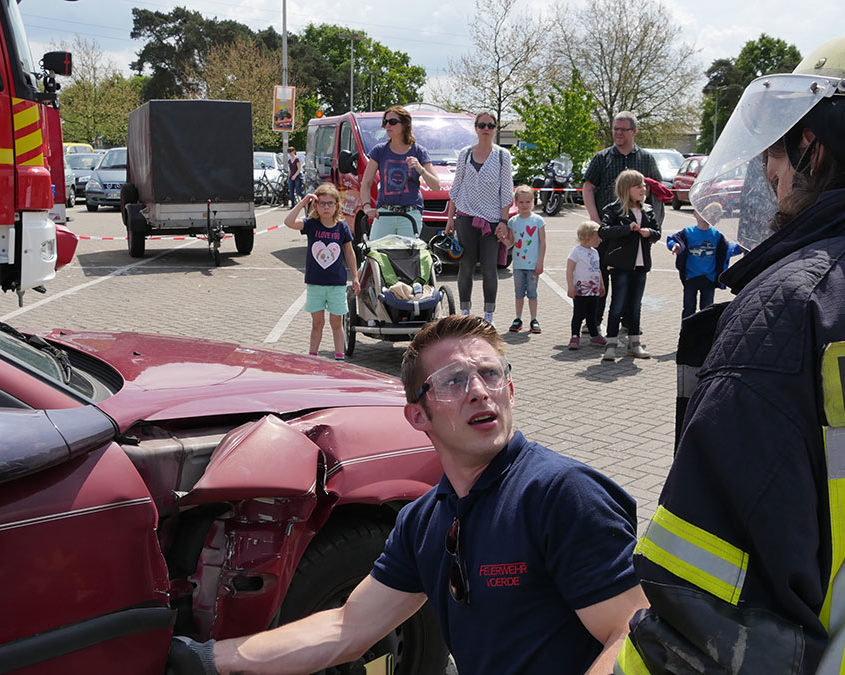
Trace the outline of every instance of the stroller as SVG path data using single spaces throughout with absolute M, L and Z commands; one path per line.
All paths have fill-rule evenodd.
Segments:
M 348 313 L 344 316 L 345 351 L 347 357 L 353 356 L 357 332 L 387 341 L 410 340 L 425 323 L 456 312 L 453 291 L 445 284 L 437 288 L 436 274 L 441 264 L 423 240 L 391 233 L 372 242 L 364 241 L 360 245 L 363 257 L 359 271 L 361 290 L 357 298 L 351 286 L 347 288 Z M 385 213 L 382 217 L 404 214 Z

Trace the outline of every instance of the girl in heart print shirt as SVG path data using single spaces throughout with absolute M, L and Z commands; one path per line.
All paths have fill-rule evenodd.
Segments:
M 305 270 L 306 296 L 305 310 L 312 316 L 309 354 L 317 356 L 325 322 L 325 311 L 329 311 L 329 320 L 333 338 L 335 360 L 344 360 L 344 338 L 342 318 L 347 312 L 346 290 L 347 276 L 344 259 L 353 276 L 352 287 L 356 296 L 360 293 L 360 285 L 352 243 L 353 238 L 348 226 L 341 218 L 340 194 L 332 184 L 324 183 L 297 203 L 285 218 L 284 223 L 287 227 L 300 231 L 308 239 Z M 300 211 L 310 205 L 308 218 L 298 218 Z

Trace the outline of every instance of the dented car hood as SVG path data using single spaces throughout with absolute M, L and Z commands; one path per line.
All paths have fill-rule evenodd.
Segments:
M 119 392 L 97 404 L 124 430 L 139 420 L 155 421 L 206 416 L 248 414 L 257 412 L 288 413 L 306 410 L 348 406 L 403 406 L 404 398 L 401 384 L 396 378 L 345 363 L 337 363 L 319 358 L 242 346 L 232 343 L 135 333 L 55 330 L 43 336 L 61 346 L 83 352 L 106 363 L 118 372 L 123 382 Z

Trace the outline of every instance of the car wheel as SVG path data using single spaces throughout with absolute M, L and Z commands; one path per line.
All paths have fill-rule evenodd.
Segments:
M 549 216 L 554 216 L 560 211 L 563 200 L 562 194 L 559 192 L 552 192 L 543 206 L 543 212 Z
M 450 287 L 444 285 L 439 288 L 442 296 L 439 306 L 438 319 L 448 315 L 455 315 L 455 302 L 453 293 Z
M 92 212 L 96 212 L 98 209 L 98 205 L 97 203 L 93 203 L 89 200 L 86 200 L 86 207 L 87 211 Z
M 354 352 L 356 340 L 355 326 L 357 322 L 357 299 L 351 286 L 347 288 L 347 312 L 343 317 L 343 322 L 345 345 L 345 355 L 351 358 Z
M 134 231 L 127 226 L 127 234 L 128 250 L 131 257 L 136 258 L 143 258 L 145 254 L 145 236 L 142 232 Z
M 680 210 L 681 206 L 681 203 L 676 192 L 673 193 L 672 204 L 672 208 L 675 210 Z
M 383 550 L 385 541 L 392 528 L 388 523 L 353 519 L 340 519 L 328 525 L 314 538 L 302 558 L 280 609 L 270 626 L 275 627 L 320 611 L 341 606 L 358 583 L 369 574 L 374 561 Z M 442 639 L 437 615 L 427 602 L 417 613 L 373 646 L 351 667 L 337 666 L 322 672 L 327 675 L 344 672 L 363 672 L 363 664 L 389 652 L 394 654 L 396 675 L 442 675 L 446 667 L 448 652 Z
M 242 255 L 248 255 L 252 252 L 254 245 L 255 231 L 251 228 L 245 228 L 234 231 L 235 244 L 237 252 Z
M 66 206 L 69 208 L 75 206 L 75 193 L 71 190 L 66 192 Z

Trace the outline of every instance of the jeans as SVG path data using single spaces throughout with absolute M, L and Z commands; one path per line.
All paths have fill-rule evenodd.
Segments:
M 620 319 L 624 315 L 630 336 L 641 335 L 640 325 L 641 303 L 645 288 L 647 272 L 644 267 L 638 267 L 633 270 L 612 269 L 610 273 L 611 281 L 611 295 L 606 336 L 613 339 L 618 337 Z
M 699 309 L 703 309 L 713 304 L 715 292 L 716 283 L 710 280 L 706 275 L 689 278 L 684 281 L 682 319 L 690 316 L 696 312 L 696 303 L 698 294 L 700 293 Z
M 291 207 L 297 203 L 296 195 L 298 194 L 300 199 L 304 197 L 303 183 L 301 174 L 294 179 L 288 179 L 288 185 Z
M 459 261 L 458 282 L 460 305 L 461 309 L 470 309 L 473 281 L 473 276 L 476 264 L 480 261 L 485 312 L 494 312 L 498 285 L 498 262 L 499 242 L 494 231 L 483 237 L 480 229 L 472 226 L 472 217 L 466 216 L 457 216 L 455 220 L 455 228 L 460 242 L 463 248 L 463 254 Z

